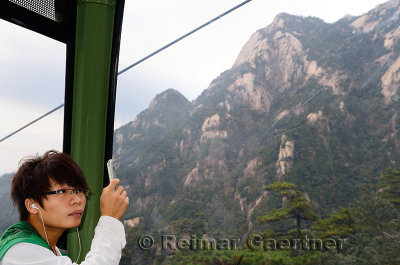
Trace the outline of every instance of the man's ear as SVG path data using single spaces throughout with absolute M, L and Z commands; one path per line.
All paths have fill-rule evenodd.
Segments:
M 28 212 L 32 214 L 37 214 L 38 210 L 33 208 L 32 209 L 32 204 L 36 203 L 34 204 L 38 207 L 38 204 L 33 201 L 32 199 L 25 199 L 25 206 Z

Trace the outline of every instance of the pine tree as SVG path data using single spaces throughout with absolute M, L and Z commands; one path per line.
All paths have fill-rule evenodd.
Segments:
M 343 238 L 347 237 L 351 234 L 355 233 L 355 223 L 354 219 L 353 214 L 350 208 L 346 208 L 340 207 L 338 211 L 329 215 L 326 219 L 319 220 L 312 226 L 312 230 L 316 232 L 319 238 L 325 239 L 328 238 Z
M 400 206 L 400 168 L 389 168 L 384 171 L 379 179 L 380 180 L 379 184 L 378 184 L 381 189 L 380 192 L 382 193 L 382 197 L 386 199 L 397 207 Z
M 261 223 L 270 222 L 275 222 L 277 221 L 284 222 L 288 220 L 294 219 L 296 224 L 295 228 L 295 232 L 294 239 L 300 239 L 301 235 L 301 228 L 302 220 L 306 220 L 313 221 L 317 220 L 317 215 L 311 210 L 311 206 L 304 196 L 303 193 L 296 189 L 295 184 L 287 182 L 276 182 L 263 188 L 268 191 L 280 192 L 284 199 L 284 202 L 281 208 L 277 209 L 273 209 L 269 211 L 262 216 L 257 218 L 257 222 Z

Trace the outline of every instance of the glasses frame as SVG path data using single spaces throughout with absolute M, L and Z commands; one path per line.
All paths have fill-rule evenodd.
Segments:
M 78 196 L 81 194 L 83 194 L 86 199 L 89 195 L 89 189 L 76 189 L 67 188 L 63 189 L 60 189 L 44 193 L 44 195 L 64 194 L 66 194 L 68 190 L 70 195 L 74 194 Z

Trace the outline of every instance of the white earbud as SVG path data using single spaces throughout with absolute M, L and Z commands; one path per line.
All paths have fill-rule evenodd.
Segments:
M 34 204 L 31 204 L 31 208 L 39 210 L 40 215 L 43 227 L 43 229 L 45 234 L 46 240 L 49 246 L 50 246 L 50 245 L 47 235 L 44 223 L 42 214 L 40 208 L 37 207 L 36 204 L 32 203 Z

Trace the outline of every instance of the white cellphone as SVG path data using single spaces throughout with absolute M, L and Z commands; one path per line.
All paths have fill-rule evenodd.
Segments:
M 107 165 L 109 180 L 110 182 L 114 179 L 116 178 L 115 168 L 114 167 L 113 161 L 111 158 L 109 161 L 108 159 Z

